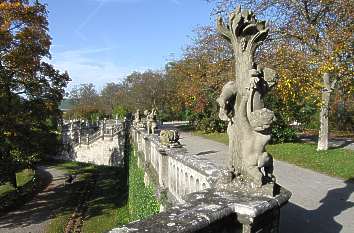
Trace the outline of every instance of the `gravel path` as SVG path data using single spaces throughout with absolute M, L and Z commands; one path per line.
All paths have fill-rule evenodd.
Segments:
M 0 233 L 42 233 L 46 232 L 46 228 L 54 211 L 59 207 L 58 205 L 62 191 L 65 177 L 63 171 L 54 168 L 49 166 L 40 166 L 39 169 L 41 179 L 43 179 L 48 186 L 33 199 L 17 210 L 0 217 Z
M 275 161 L 275 173 L 278 183 L 292 192 L 292 196 L 289 203 L 281 210 L 280 232 L 287 233 L 354 233 L 354 183 L 331 177 L 302 168 L 280 161 Z M 226 167 L 228 159 L 228 146 L 223 144 L 200 137 L 194 136 L 187 132 L 181 132 L 181 142 L 191 154 L 196 154 L 201 157 L 206 158 L 213 162 L 220 167 Z

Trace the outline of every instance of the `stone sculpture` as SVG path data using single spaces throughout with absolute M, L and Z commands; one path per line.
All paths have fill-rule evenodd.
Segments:
M 276 79 L 276 74 L 274 70 L 257 65 L 254 60 L 254 54 L 259 45 L 266 39 L 269 30 L 265 21 L 258 21 L 253 12 L 246 10 L 242 10 L 239 6 L 234 12 L 230 14 L 228 24 L 224 24 L 222 18 L 218 18 L 217 25 L 218 32 L 228 41 L 231 43 L 235 56 L 235 60 L 236 80 L 228 82 L 223 88 L 221 94 L 217 100 L 220 107 L 219 116 L 221 120 L 228 121 L 229 148 L 231 156 L 231 176 L 233 183 L 237 183 L 261 190 L 266 186 L 271 190 L 274 188 L 275 180 L 273 173 L 273 157 L 264 150 L 271 137 L 270 132 L 270 127 L 275 118 L 274 114 L 271 110 L 264 108 L 263 98 L 265 95 L 275 83 Z
M 151 112 L 147 112 L 146 117 L 146 121 L 148 134 L 154 134 L 157 127 L 157 123 L 156 119 L 157 115 L 157 111 L 154 107 Z
M 135 127 L 140 128 L 145 128 L 145 127 L 142 121 L 141 120 L 141 116 L 140 111 L 138 108 L 134 115 L 134 119 L 133 123 Z
M 181 145 L 179 141 L 179 134 L 177 130 L 161 130 L 160 135 L 160 141 L 162 145 L 167 147 L 174 148 L 181 147 Z
M 140 116 L 140 111 L 138 108 L 134 114 L 134 121 L 133 121 L 135 125 L 141 121 Z

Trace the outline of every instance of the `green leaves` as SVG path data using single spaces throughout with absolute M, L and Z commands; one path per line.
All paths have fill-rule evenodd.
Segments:
M 159 212 L 159 204 L 156 199 L 154 189 L 150 186 L 145 187 L 144 180 L 144 170 L 140 169 L 137 165 L 137 157 L 131 152 L 129 156 L 129 198 L 128 203 L 131 219 L 129 220 L 134 221 L 140 219 L 144 219 L 150 216 Z
M 7 0 L 0 3 L 0 101 L 0 159 L 1 179 L 9 179 L 18 170 L 24 167 L 31 167 L 33 163 L 44 157 L 56 153 L 57 143 L 57 137 L 53 132 L 57 130 L 57 126 L 61 116 L 58 106 L 64 94 L 64 89 L 69 79 L 68 73 L 61 73 L 48 63 L 43 62 L 43 58 L 50 58 L 49 48 L 51 43 L 51 39 L 48 33 L 48 27 L 46 7 L 37 1 L 33 2 L 24 0 L 12 1 Z

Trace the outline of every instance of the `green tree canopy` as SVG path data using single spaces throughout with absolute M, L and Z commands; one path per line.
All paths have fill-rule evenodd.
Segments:
M 51 58 L 49 51 L 51 39 L 48 33 L 47 11 L 46 6 L 36 1 L 23 0 L 11 1 L 0 1 L 0 109 L 0 181 L 10 180 L 16 186 L 16 179 L 15 172 L 21 168 L 31 166 L 33 162 L 50 153 L 56 143 L 56 129 L 61 116 L 58 106 L 64 95 L 64 89 L 69 79 L 68 73 L 61 73 L 45 61 Z

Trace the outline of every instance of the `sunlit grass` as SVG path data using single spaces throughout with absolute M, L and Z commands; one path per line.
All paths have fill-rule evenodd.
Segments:
M 345 179 L 354 179 L 354 151 L 343 149 L 330 149 L 326 151 L 316 151 L 316 145 L 303 143 L 286 143 L 282 144 L 267 145 L 267 150 L 275 159 L 280 160 L 319 172 L 327 174 L 327 175 L 339 177 Z M 194 135 L 203 137 L 212 140 L 226 144 L 228 144 L 228 137 L 226 133 L 220 133 L 204 134 L 198 131 L 193 133 Z
M 51 233 L 59 233 L 64 231 L 70 217 L 78 203 L 77 199 L 82 189 L 80 189 L 88 180 L 93 175 L 97 175 L 97 181 L 93 189 L 89 200 L 86 201 L 87 209 L 83 223 L 82 232 L 96 233 L 105 232 L 128 223 L 136 218 L 129 209 L 128 202 L 133 203 L 134 206 L 139 206 L 138 213 L 146 214 L 146 210 L 150 208 L 149 202 L 141 203 L 134 199 L 128 200 L 128 194 L 129 188 L 137 186 L 133 184 L 128 185 L 126 176 L 129 174 L 143 182 L 143 174 L 138 176 L 135 171 L 131 169 L 129 173 L 123 168 L 90 165 L 81 163 L 71 162 L 59 162 L 61 163 L 50 164 L 56 168 L 64 170 L 67 173 L 77 175 L 78 179 L 72 185 L 68 185 L 62 195 L 61 199 L 62 201 L 60 210 L 57 214 L 54 219 L 52 219 L 46 232 Z M 147 194 L 145 185 L 141 185 L 134 190 L 139 197 L 143 194 Z M 143 199 L 148 201 L 155 197 L 150 197 L 147 199 Z M 137 164 L 131 164 L 134 169 Z M 136 160 L 131 162 L 136 163 Z
M 16 173 L 16 176 L 17 186 L 20 187 L 24 185 L 28 182 L 33 179 L 34 173 L 34 171 L 30 169 L 25 169 L 20 172 Z M 8 192 L 15 191 L 15 188 L 8 182 L 3 185 L 0 186 L 0 197 L 8 193 Z

